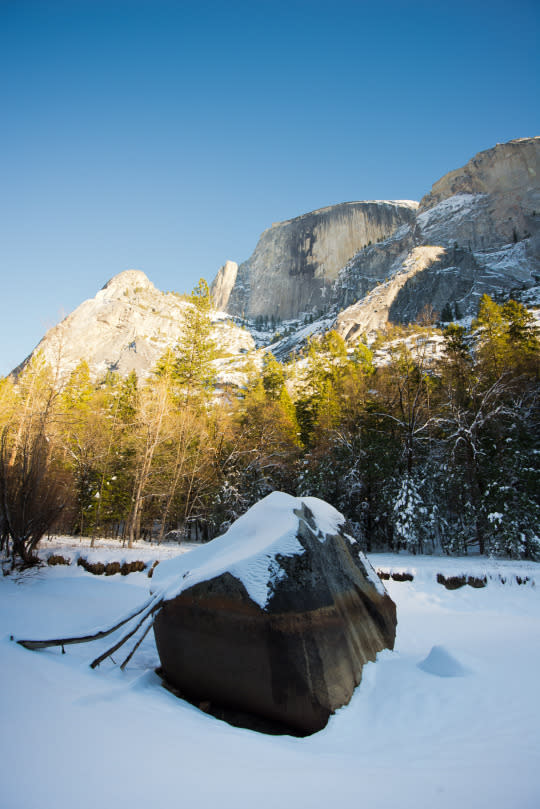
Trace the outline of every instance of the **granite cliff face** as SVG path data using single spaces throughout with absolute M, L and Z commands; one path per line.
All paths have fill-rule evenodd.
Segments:
M 226 308 L 237 277 L 238 269 L 238 264 L 233 261 L 227 261 L 220 269 L 212 285 L 211 292 L 215 308 L 219 311 L 224 311 Z
M 58 325 L 49 330 L 36 349 L 42 351 L 46 361 L 65 378 L 83 359 L 88 363 L 93 379 L 100 379 L 109 371 L 116 371 L 123 376 L 134 370 L 142 378 L 146 377 L 166 350 L 175 346 L 183 332 L 184 313 L 189 304 L 186 299 L 175 293 L 164 293 L 158 290 L 141 270 L 128 270 L 113 277 L 93 298 L 84 302 Z M 247 331 L 239 328 L 216 313 L 214 317 L 214 337 L 220 348 L 233 355 L 254 348 L 253 340 Z
M 358 338 L 363 333 L 370 335 L 383 328 L 391 319 L 391 311 L 395 306 L 395 302 L 404 289 L 410 287 L 415 276 L 421 276 L 428 268 L 439 265 L 445 254 L 444 248 L 436 246 L 414 248 L 403 262 L 398 261 L 389 279 L 378 285 L 354 304 L 347 308 L 338 318 L 338 330 L 346 340 L 350 341 Z
M 427 304 L 440 313 L 448 305 L 456 317 L 476 314 L 481 294 L 507 296 L 537 284 L 540 274 L 540 137 L 513 140 L 478 154 L 463 167 L 443 176 L 419 204 L 412 202 L 357 202 L 333 206 L 278 224 L 263 233 L 253 255 L 234 272 L 224 266 L 213 285 L 219 304 L 232 314 L 252 318 L 261 315 L 286 320 L 313 313 L 326 318 L 334 316 L 334 327 L 349 340 L 384 327 L 387 322 L 411 322 Z M 289 350 L 295 339 L 288 337 Z
M 222 268 L 212 287 L 215 300 L 231 314 L 251 318 L 265 314 L 284 319 L 328 308 L 330 290 L 341 268 L 363 247 L 386 238 L 402 225 L 413 222 L 418 203 L 406 202 L 350 202 L 321 209 L 297 218 L 276 224 L 263 233 L 253 254 L 247 261 L 240 265 L 229 296 L 223 295 L 222 290 L 228 288 L 233 274 Z
M 540 206 L 539 167 L 539 151 L 540 137 L 516 139 L 479 153 L 463 167 L 450 172 L 434 184 L 430 193 L 421 200 L 419 213 L 432 208 L 442 201 L 456 195 L 465 194 L 489 194 L 500 198 L 499 202 L 507 206 L 516 202 L 520 208 L 515 208 L 516 214 L 522 207 L 525 217 Z

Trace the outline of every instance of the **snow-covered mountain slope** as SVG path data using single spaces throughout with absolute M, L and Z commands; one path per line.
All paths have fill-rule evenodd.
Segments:
M 117 371 L 123 376 L 134 370 L 142 379 L 146 377 L 166 350 L 174 347 L 182 335 L 184 327 L 184 315 L 189 303 L 184 297 L 172 292 L 166 293 L 159 291 L 141 270 L 128 270 L 113 277 L 93 298 L 84 302 L 56 326 L 49 330 L 36 349 L 42 351 L 46 361 L 65 378 L 82 360 L 88 362 L 93 379 L 100 379 L 109 371 Z M 255 346 L 251 334 L 230 321 L 224 313 L 213 312 L 213 336 L 222 354 L 229 355 L 228 359 L 219 361 L 219 371 L 226 375 L 234 370 L 234 359 Z

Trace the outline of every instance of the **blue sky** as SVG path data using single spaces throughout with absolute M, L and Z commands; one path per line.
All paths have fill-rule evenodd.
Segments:
M 242 260 L 250 255 L 261 232 L 271 224 L 329 204 L 358 199 L 420 199 L 440 176 L 497 142 L 539 134 L 539 4 L 534 0 L 507 2 L 379 2 L 258 1 L 246 2 L 169 2 L 158 0 L 0 0 L 0 301 L 0 374 L 5 374 L 31 351 L 46 330 L 122 269 L 141 268 L 161 290 L 190 291 L 201 276 L 210 281 L 225 259 Z

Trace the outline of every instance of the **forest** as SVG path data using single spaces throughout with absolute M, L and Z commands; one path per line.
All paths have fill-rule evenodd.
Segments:
M 268 351 L 259 365 L 245 356 L 246 386 L 216 389 L 215 376 L 219 348 L 211 339 L 211 299 L 203 280 L 189 298 L 182 340 L 164 355 L 146 380 L 112 374 L 95 383 L 84 360 L 66 379 L 37 352 L 18 377 L 0 378 L 0 538 L 2 551 L 17 565 L 32 565 L 39 542 L 49 532 L 116 538 L 129 546 L 140 538 L 161 542 L 166 538 L 208 540 L 220 534 L 255 502 L 273 490 L 320 497 L 337 507 L 348 519 L 348 531 L 367 551 L 406 550 L 412 553 L 483 554 L 520 559 L 540 559 L 540 539 L 538 535 L 539 377 L 540 342 L 533 315 L 514 299 L 501 304 L 484 295 L 470 328 L 453 322 L 438 330 L 433 322 L 391 327 L 369 347 L 364 339 L 349 347 L 335 331 L 314 339 L 287 363 L 279 363 Z M 439 334 L 442 350 L 434 350 L 433 335 Z

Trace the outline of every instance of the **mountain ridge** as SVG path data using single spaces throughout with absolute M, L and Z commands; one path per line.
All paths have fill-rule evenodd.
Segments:
M 259 345 L 267 345 L 280 321 L 291 321 L 288 338 L 272 345 L 279 357 L 297 349 L 312 333 L 334 328 L 349 342 L 363 335 L 370 339 L 390 322 L 409 323 L 427 306 L 439 312 L 451 310 L 453 317 L 475 315 L 482 293 L 501 298 L 529 289 L 540 283 L 540 136 L 501 143 L 472 157 L 467 164 L 439 178 L 419 203 L 410 200 L 352 201 L 324 207 L 274 224 L 262 233 L 252 257 L 240 264 L 229 260 L 221 267 L 211 287 L 217 310 L 212 314 L 215 338 L 230 358 L 229 369 L 223 369 L 226 378 L 240 356 L 254 349 L 253 336 L 232 321 L 246 322 L 256 338 L 255 320 L 265 319 L 268 329 L 257 337 Z M 126 270 L 111 278 L 93 298 L 83 302 L 59 324 L 48 331 L 35 350 L 13 373 L 19 372 L 38 349 L 51 366 L 60 365 L 64 376 L 86 359 L 95 379 L 113 370 L 123 375 L 133 370 L 145 378 L 168 347 L 173 347 L 181 337 L 185 296 L 159 291 L 141 270 Z
M 411 322 L 427 306 L 439 312 L 450 309 L 469 316 L 476 314 L 479 298 L 485 293 L 501 297 L 535 286 L 540 279 L 540 137 L 535 136 L 497 145 L 476 155 L 464 166 L 448 173 L 438 180 L 417 206 L 414 220 L 400 225 L 384 238 L 365 245 L 345 262 L 315 307 L 303 312 L 298 308 L 290 317 L 333 317 L 333 326 L 347 339 L 355 339 L 363 332 L 368 338 L 391 322 Z M 276 315 L 275 300 L 259 282 L 267 274 L 274 278 L 274 287 L 279 287 L 280 275 L 290 275 L 286 254 L 277 254 L 273 266 L 258 266 L 253 280 L 259 285 L 257 315 Z M 375 318 L 366 303 L 366 296 L 379 289 L 375 296 L 387 298 L 386 315 Z M 243 314 L 250 313 L 245 299 L 251 294 L 252 280 L 245 271 L 237 295 L 244 299 Z M 412 264 L 422 268 L 402 282 L 404 269 Z M 383 288 L 393 278 L 401 280 L 393 284 L 395 295 L 391 300 Z M 233 285 L 228 311 L 238 314 Z M 424 258 L 431 254 L 431 260 L 418 262 L 418 248 L 424 248 Z M 240 266 L 249 269 L 253 257 Z M 266 309 L 261 299 L 265 293 L 268 299 Z M 436 255 L 427 249 L 441 247 Z

